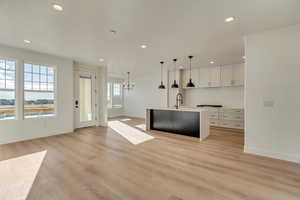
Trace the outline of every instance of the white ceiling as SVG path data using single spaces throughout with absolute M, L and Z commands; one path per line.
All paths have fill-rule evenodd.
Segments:
M 0 43 L 66 57 L 71 58 L 79 62 L 100 65 L 99 58 L 104 58 L 110 72 L 125 72 L 129 70 L 136 74 L 145 73 L 147 69 L 155 67 L 159 70 L 159 63 L 161 59 L 168 61 L 175 57 L 179 58 L 182 64 L 186 64 L 186 56 L 190 54 L 197 56 L 195 60 L 196 65 L 208 65 L 210 60 L 214 60 L 216 65 L 237 62 L 241 62 L 243 54 L 243 35 L 294 24 L 300 23 L 300 0 L 294 0 L 53 0 L 0 0 Z M 61 4 L 64 8 L 63 12 L 54 11 L 51 6 L 53 2 Z M 224 23 L 224 18 L 234 16 L 238 19 L 231 23 Z M 24 45 L 24 38 L 32 41 L 31 45 Z M 110 28 L 118 31 L 116 35 L 109 33 Z M 149 48 L 143 49 L 139 48 L 141 44 L 147 44 Z

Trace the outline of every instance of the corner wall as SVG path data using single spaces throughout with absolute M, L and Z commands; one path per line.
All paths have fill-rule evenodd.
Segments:
M 246 75 L 245 98 L 245 152 L 255 154 L 296 162 L 300 163 L 300 95 L 300 61 L 299 57 L 300 41 L 300 25 L 280 29 L 247 36 L 245 39 L 246 49 Z

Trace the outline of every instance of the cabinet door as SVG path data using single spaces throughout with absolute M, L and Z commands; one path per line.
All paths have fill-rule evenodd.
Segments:
M 244 81 L 245 65 L 243 64 L 235 64 L 237 65 L 233 65 L 233 85 L 236 86 L 240 86 L 244 85 Z
M 209 87 L 210 85 L 210 68 L 204 67 L 206 68 L 200 68 L 199 73 L 199 87 Z
M 212 67 L 210 70 L 210 87 L 219 87 L 221 86 L 220 79 L 220 67 Z
M 230 65 L 226 65 L 228 66 L 222 66 L 221 69 L 221 85 L 226 87 L 227 86 L 232 86 L 233 82 L 233 67 Z

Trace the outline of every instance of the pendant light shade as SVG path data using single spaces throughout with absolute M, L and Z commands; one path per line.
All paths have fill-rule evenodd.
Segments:
M 188 57 L 190 61 L 190 77 L 189 81 L 186 86 L 186 87 L 190 88 L 191 87 L 195 87 L 194 83 L 192 81 L 191 74 L 191 70 L 192 62 L 191 64 L 193 56 L 188 56 Z
M 179 88 L 179 86 L 176 81 L 176 65 L 177 59 L 173 59 L 174 65 L 174 82 L 171 87 L 172 88 Z
M 161 66 L 161 82 L 158 88 L 161 89 L 165 89 L 165 85 L 163 83 L 163 66 L 164 62 L 162 61 L 160 62 Z

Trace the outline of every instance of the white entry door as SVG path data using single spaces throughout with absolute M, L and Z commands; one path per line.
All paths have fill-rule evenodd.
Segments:
M 96 100 L 95 79 L 95 73 L 91 72 L 86 72 L 80 71 L 75 73 L 75 100 L 74 104 L 75 108 L 75 127 L 78 128 L 87 127 L 96 125 Z

